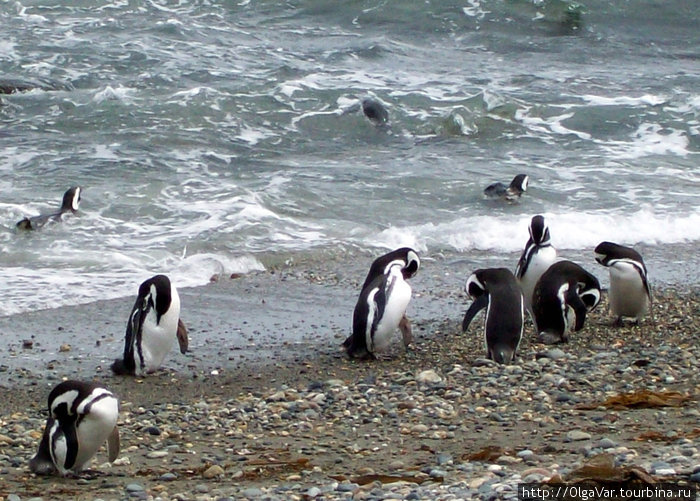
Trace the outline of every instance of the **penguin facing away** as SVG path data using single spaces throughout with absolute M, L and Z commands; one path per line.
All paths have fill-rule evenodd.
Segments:
M 48 402 L 49 415 L 36 455 L 29 461 L 29 468 L 34 474 L 49 475 L 57 473 L 61 475 L 76 474 L 83 470 L 106 440 L 108 445 L 108 458 L 111 463 L 118 457 L 120 446 L 117 424 L 118 414 L 118 400 L 109 390 L 99 384 L 69 380 L 59 384 L 49 393 Z
M 379 257 L 373 262 L 363 285 L 353 313 L 353 332 L 344 342 L 343 346 L 351 358 L 374 358 L 389 347 L 393 333 L 398 328 L 401 332 L 405 348 L 412 342 L 411 324 L 404 314 L 411 298 L 412 290 L 406 280 L 414 275 L 420 267 L 420 261 L 416 252 L 409 248 L 401 248 Z
M 543 215 L 534 215 L 531 220 L 529 227 L 529 238 L 519 260 L 515 270 L 515 275 L 522 289 L 525 306 L 534 322 L 536 332 L 537 328 L 535 316 L 532 307 L 534 289 L 540 277 L 557 259 L 557 252 L 551 243 L 550 231 Z
M 568 341 L 568 332 L 573 331 L 578 331 L 583 328 L 587 312 L 591 311 L 599 304 L 601 297 L 600 284 L 596 277 L 574 262 L 564 260 L 552 264 L 538 281 L 533 294 L 533 310 L 540 340 L 546 344 L 553 344 Z
M 524 304 L 521 290 L 512 272 L 505 268 L 478 269 L 468 277 L 465 286 L 465 291 L 474 301 L 466 312 L 462 325 L 462 331 L 466 332 L 471 322 L 480 310 L 486 307 L 486 314 L 484 324 L 484 338 L 488 358 L 502 364 L 514 361 L 522 336 L 524 321 Z
M 188 343 L 187 330 L 180 318 L 180 299 L 176 288 L 166 275 L 157 275 L 141 283 L 136 301 L 132 309 L 127 325 L 123 358 L 115 360 L 111 367 L 116 375 L 142 375 L 156 371 L 177 340 L 182 354 L 187 353 Z
M 24 230 L 35 230 L 40 228 L 49 222 L 57 222 L 61 220 L 63 215 L 69 213 L 73 214 L 77 212 L 81 201 L 81 194 L 82 190 L 79 186 L 75 186 L 68 189 L 64 194 L 61 207 L 58 212 L 31 217 L 26 217 L 16 224 L 17 229 Z
M 484 194 L 487 198 L 496 199 L 502 199 L 511 202 L 518 200 L 527 189 L 529 182 L 529 176 L 525 174 L 519 174 L 514 177 L 509 186 L 499 182 L 491 184 L 484 189 Z
M 604 241 L 597 246 L 594 251 L 596 262 L 608 268 L 610 276 L 609 301 L 612 314 L 615 318 L 614 325 L 621 326 L 623 321 L 623 317 L 631 317 L 639 324 L 650 310 L 652 305 L 652 297 L 647 275 L 647 270 L 641 255 L 634 249 L 610 242 Z

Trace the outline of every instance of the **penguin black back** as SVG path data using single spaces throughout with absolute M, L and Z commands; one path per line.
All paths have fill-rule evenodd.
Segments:
M 462 327 L 465 332 L 476 314 L 483 308 L 487 308 L 486 317 L 484 324 L 484 334 L 487 351 L 487 357 L 501 364 L 509 362 L 514 360 L 522 336 L 524 313 L 524 306 L 521 290 L 512 272 L 505 268 L 477 269 L 468 279 L 465 285 L 465 290 L 474 300 L 467 312 L 463 321 Z
M 599 304 L 601 297 L 600 285 L 598 279 L 579 265 L 570 261 L 563 260 L 551 265 L 538 281 L 533 294 L 533 308 L 538 332 L 546 344 L 550 344 L 569 340 L 566 332 L 570 330 L 577 331 L 583 327 L 587 312 L 593 309 Z
M 420 260 L 416 251 L 408 247 L 402 247 L 376 258 L 373 262 L 362 286 L 361 290 L 365 288 L 370 282 L 380 276 L 384 275 L 392 263 L 397 262 L 403 263 L 402 270 L 405 280 L 415 275 L 420 267 Z
M 364 115 L 375 125 L 383 125 L 387 123 L 389 119 L 389 115 L 384 105 L 376 99 L 372 98 L 366 98 L 362 100 L 362 110 Z

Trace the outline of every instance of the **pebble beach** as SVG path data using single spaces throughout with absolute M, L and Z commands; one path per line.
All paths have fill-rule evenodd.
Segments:
M 700 291 L 689 285 L 679 291 L 669 286 L 655 292 L 654 319 L 613 329 L 604 300 L 567 344 L 550 346 L 537 343 L 528 324 L 516 363 L 502 367 L 485 359 L 479 321 L 463 334 L 459 326 L 468 301 L 461 291 L 437 287 L 447 276 L 464 272 L 437 260 L 426 265 L 414 283 L 414 300 L 409 308 L 416 344 L 406 352 L 398 348 L 389 361 L 352 361 L 341 352 L 361 272 L 320 272 L 304 266 L 231 278 L 223 276 L 208 286 L 182 290 L 184 320 L 189 324 L 191 355 L 172 354 L 163 370 L 146 378 L 117 378 L 109 373 L 108 364 L 120 349 L 129 298 L 0 319 L 4 340 L 0 381 L 4 404 L 0 420 L 0 494 L 1 501 L 70 499 L 89 500 L 379 499 L 517 499 L 517 485 L 524 482 L 604 481 L 589 472 L 610 478 L 678 482 L 695 486 L 700 479 L 700 412 L 698 408 L 700 352 Z M 89 471 L 77 478 L 37 477 L 26 467 L 39 441 L 46 417 L 45 402 L 50 388 L 66 377 L 101 381 L 120 397 L 121 454 L 113 464 L 106 463 L 106 450 L 99 451 Z M 36 338 L 31 347 L 21 341 L 40 326 L 54 334 Z M 299 318 L 289 314 L 302 306 L 317 305 Z M 92 327 L 90 342 L 79 336 Z M 225 342 L 235 330 L 240 341 Z

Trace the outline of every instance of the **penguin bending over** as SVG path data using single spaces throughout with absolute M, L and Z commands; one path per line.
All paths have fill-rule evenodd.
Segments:
M 487 198 L 496 199 L 503 199 L 509 202 L 513 202 L 519 199 L 527 189 L 529 182 L 529 177 L 525 174 L 519 174 L 514 177 L 509 186 L 507 186 L 501 182 L 493 183 L 484 189 L 484 194 Z
M 466 280 L 465 291 L 474 301 L 467 311 L 462 324 L 462 329 L 465 333 L 472 320 L 481 309 L 486 308 L 486 316 L 484 324 L 484 337 L 488 358 L 500 364 L 504 364 L 515 360 L 517 350 L 522 337 L 524 321 L 524 304 L 521 290 L 512 272 L 505 268 L 478 269 Z
M 104 442 L 107 441 L 109 462 L 113 462 L 118 457 L 120 446 L 117 424 L 118 414 L 118 400 L 109 390 L 98 384 L 70 380 L 58 384 L 50 393 L 48 399 L 49 416 L 36 454 L 29 462 L 29 468 L 34 474 L 49 475 L 57 472 L 61 475 L 76 474 L 83 470 Z
M 21 230 L 34 230 L 38 229 L 50 221 L 56 222 L 61 220 L 63 215 L 69 213 L 73 214 L 77 212 L 81 199 L 81 189 L 78 185 L 68 189 L 64 194 L 61 207 L 59 211 L 54 213 L 30 217 L 26 217 L 17 223 L 16 227 Z
M 540 214 L 532 217 L 529 227 L 529 238 L 516 267 L 515 275 L 521 287 L 525 306 L 534 322 L 536 332 L 537 328 L 535 316 L 532 307 L 535 286 L 542 275 L 556 260 L 557 252 L 551 243 L 550 231 L 544 217 Z
M 533 299 L 533 308 L 535 321 L 541 341 L 548 345 L 568 341 L 568 331 L 579 331 L 584 325 L 586 314 L 599 304 L 601 297 L 600 284 L 596 277 L 574 262 L 564 260 L 555 263 L 549 267 L 539 280 L 534 290 Z
M 379 257 L 373 262 L 363 285 L 353 313 L 353 332 L 344 342 L 343 346 L 351 358 L 376 358 L 375 354 L 380 353 L 388 348 L 393 334 L 397 328 L 401 330 L 403 343 L 406 348 L 412 341 L 412 335 L 410 323 L 404 314 L 411 298 L 412 290 L 406 280 L 414 276 L 420 266 L 420 260 L 415 250 L 406 247 L 398 249 Z
M 154 372 L 160 367 L 165 357 L 177 340 L 182 354 L 187 352 L 188 344 L 187 329 L 180 319 L 180 299 L 176 288 L 166 275 L 157 275 L 141 283 L 136 301 L 132 309 L 127 325 L 123 358 L 115 360 L 111 367 L 116 375 L 141 375 Z
M 632 317 L 638 325 L 652 307 L 652 298 L 647 276 L 647 270 L 642 257 L 638 252 L 631 248 L 614 243 L 605 241 L 599 244 L 595 249 L 595 258 L 598 263 L 608 268 L 610 276 L 609 301 L 612 314 L 616 317 L 613 325 L 621 327 L 624 317 Z

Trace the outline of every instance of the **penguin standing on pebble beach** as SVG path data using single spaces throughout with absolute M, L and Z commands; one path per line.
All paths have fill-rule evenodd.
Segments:
M 29 468 L 33 473 L 41 475 L 51 475 L 57 472 L 61 475 L 76 474 L 83 470 L 106 440 L 108 445 L 108 458 L 111 463 L 117 458 L 120 449 L 119 432 L 117 427 L 118 411 L 118 400 L 109 390 L 98 384 L 69 380 L 59 384 L 50 393 L 48 399 L 49 416 L 36 455 L 29 461 Z
M 599 304 L 601 297 L 600 284 L 596 277 L 574 262 L 564 260 L 554 263 L 541 276 L 534 290 L 532 306 L 540 340 L 546 344 L 554 344 L 568 341 L 568 332 L 573 331 L 579 331 L 584 325 L 587 312 L 593 309 Z
M 556 260 L 557 252 L 551 243 L 550 231 L 543 215 L 534 215 L 531 220 L 529 227 L 529 237 L 515 270 L 515 276 L 521 286 L 525 307 L 529 312 L 531 317 L 535 323 L 535 329 L 537 332 L 537 326 L 532 306 L 534 289 L 541 276 Z
M 647 270 L 641 255 L 634 249 L 610 242 L 604 241 L 595 248 L 595 258 L 598 263 L 608 268 L 610 276 L 609 300 L 611 313 L 615 316 L 614 326 L 622 326 L 623 317 L 632 317 L 638 325 L 651 308 L 652 298 L 647 276 Z
M 182 354 L 186 353 L 188 346 L 187 330 L 180 319 L 180 299 L 176 288 L 166 275 L 157 275 L 141 283 L 136 301 L 132 309 L 127 325 L 123 358 L 115 360 L 111 367 L 116 375 L 141 375 L 154 372 L 158 369 L 177 340 Z
M 392 336 L 397 328 L 401 330 L 405 348 L 413 341 L 410 323 L 404 314 L 411 298 L 412 290 L 406 280 L 414 276 L 420 266 L 420 260 L 415 250 L 405 247 L 396 250 L 379 257 L 372 264 L 363 285 L 353 313 L 353 332 L 344 342 L 343 346 L 351 358 L 376 358 L 376 355 L 386 350 L 390 344 Z
M 486 316 L 484 324 L 484 336 L 487 353 L 487 358 L 502 364 L 514 361 L 518 347 L 522 337 L 524 322 L 524 304 L 521 290 L 512 272 L 505 268 L 478 269 L 466 280 L 465 291 L 474 301 L 465 315 L 462 326 L 463 333 L 467 330 L 472 320 L 481 309 L 486 308 Z

